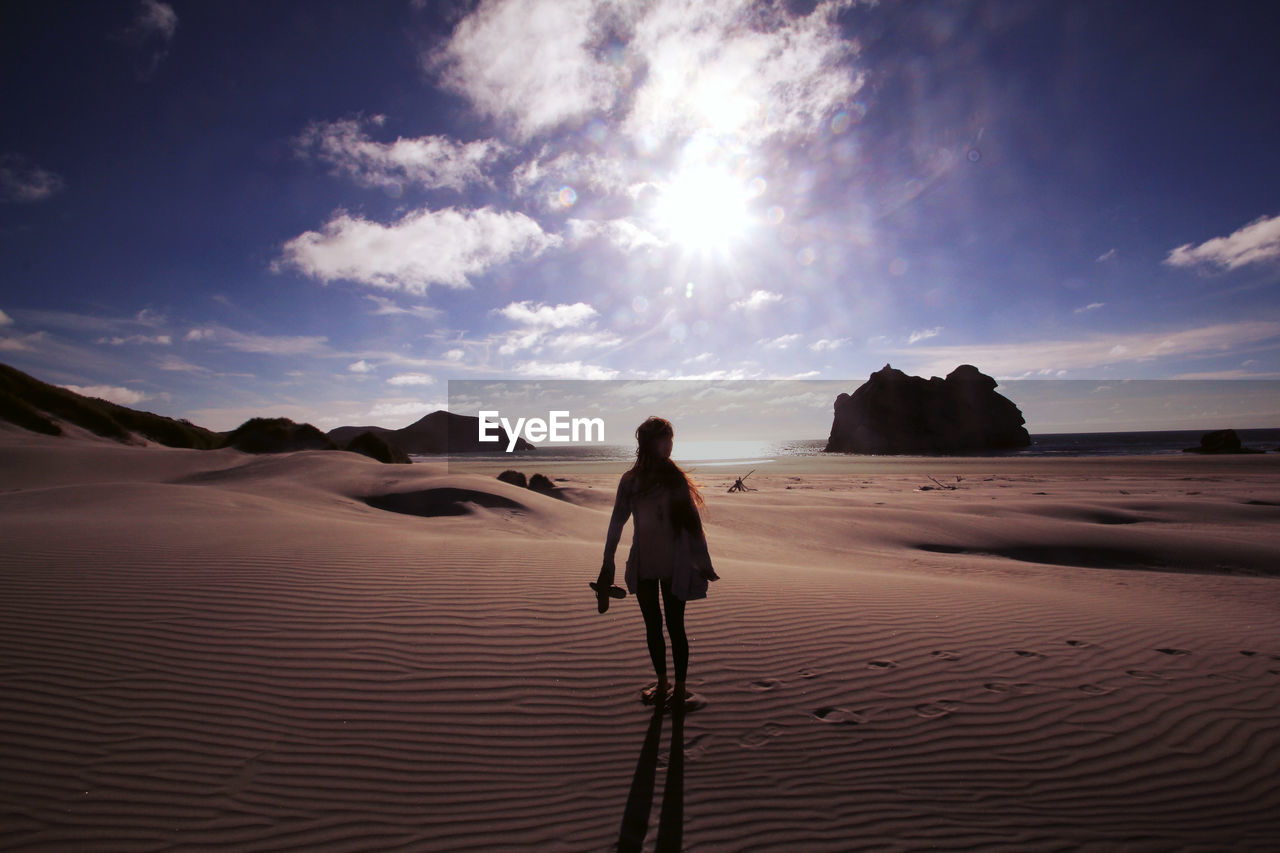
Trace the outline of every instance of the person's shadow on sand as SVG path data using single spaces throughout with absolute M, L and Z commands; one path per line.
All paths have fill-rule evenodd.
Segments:
M 620 853 L 637 853 L 642 850 L 647 833 L 653 797 L 660 739 L 664 712 L 669 711 L 672 719 L 670 750 L 656 842 L 655 853 L 677 853 L 682 850 L 683 806 L 683 772 L 684 750 L 683 726 L 685 710 L 679 702 L 666 709 L 660 701 L 655 707 L 638 759 L 622 821 L 616 850 Z

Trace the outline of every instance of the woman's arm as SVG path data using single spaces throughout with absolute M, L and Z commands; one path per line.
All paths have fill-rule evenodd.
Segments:
M 615 555 L 621 536 L 622 530 L 632 512 L 630 484 L 628 478 L 623 477 L 619 483 L 607 533 L 602 568 L 602 572 L 607 568 L 611 573 L 614 568 Z

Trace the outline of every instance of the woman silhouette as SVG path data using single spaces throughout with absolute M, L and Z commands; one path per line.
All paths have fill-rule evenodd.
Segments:
M 626 587 L 637 597 L 645 623 L 648 649 L 658 682 L 643 692 L 646 701 L 659 702 L 671 687 L 667 679 L 665 642 L 662 627 L 664 611 L 667 631 L 670 636 L 674 666 L 674 694 L 681 703 L 690 696 L 685 689 L 689 648 L 684 626 L 685 602 L 705 597 L 708 581 L 719 580 L 711 562 L 698 508 L 704 503 L 698 489 L 671 459 L 674 432 L 670 421 L 652 416 L 636 429 L 636 461 L 619 482 L 606 540 L 598 589 L 608 590 L 615 575 L 615 552 L 628 517 L 634 517 L 633 539 L 625 570 Z

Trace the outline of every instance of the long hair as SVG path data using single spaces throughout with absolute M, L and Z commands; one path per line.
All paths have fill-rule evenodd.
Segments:
M 641 492 L 657 488 L 669 489 L 673 496 L 671 522 L 676 529 L 685 528 L 695 533 L 701 533 L 701 522 L 696 508 L 704 506 L 704 501 L 697 485 L 676 463 L 656 451 L 657 442 L 674 434 L 672 423 L 662 418 L 651 415 L 635 431 L 637 441 L 636 460 L 627 473 Z

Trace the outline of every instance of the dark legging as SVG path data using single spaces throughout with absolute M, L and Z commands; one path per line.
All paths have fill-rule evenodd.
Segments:
M 659 678 L 665 680 L 666 670 L 666 652 L 662 626 L 664 610 L 667 630 L 670 634 L 676 682 L 684 683 L 687 674 L 689 649 L 684 624 L 685 602 L 672 593 L 670 579 L 637 580 L 637 597 L 645 623 L 648 648 L 655 671 Z M 659 601 L 659 588 L 661 592 L 662 603 L 660 608 Z

